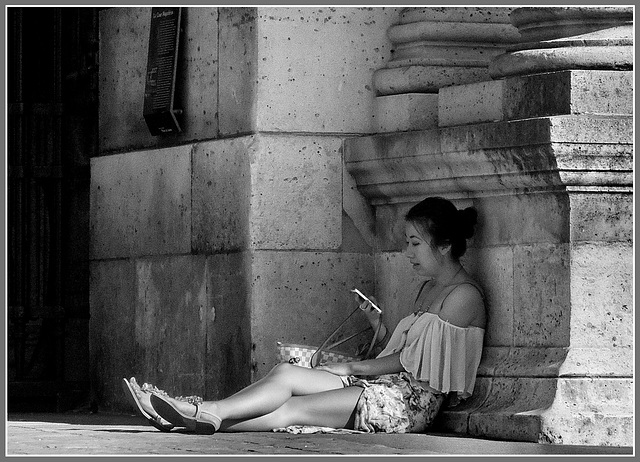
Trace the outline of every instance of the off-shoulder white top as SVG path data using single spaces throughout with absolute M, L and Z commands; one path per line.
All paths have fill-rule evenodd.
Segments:
M 384 350 L 377 357 L 381 357 L 400 352 L 400 362 L 407 372 L 427 387 L 443 393 L 456 392 L 460 398 L 467 398 L 473 393 L 477 370 L 481 357 L 485 330 L 479 327 L 471 326 L 464 328 L 453 325 L 441 319 L 437 314 L 426 312 L 416 312 L 406 317 L 399 322 Z

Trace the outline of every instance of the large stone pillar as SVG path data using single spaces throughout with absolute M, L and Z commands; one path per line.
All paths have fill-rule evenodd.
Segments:
M 518 30 L 510 23 L 509 14 L 513 8 L 499 7 L 409 7 L 402 10 L 398 23 L 389 28 L 388 35 L 394 47 L 393 59 L 374 73 L 374 85 L 378 96 L 375 102 L 373 127 L 375 132 L 385 132 L 424 129 L 437 126 L 437 94 L 439 89 L 448 86 L 489 80 L 488 67 L 491 59 L 504 52 L 505 48 L 519 39 Z
M 629 40 L 607 42 L 613 58 L 604 71 L 599 66 L 607 50 L 581 45 L 581 39 L 567 40 L 538 31 L 536 36 L 566 49 L 550 57 L 546 70 L 544 60 L 518 61 L 512 51 L 496 57 L 490 66 L 507 74 L 492 73 L 497 80 L 450 86 L 438 90 L 439 127 L 427 130 L 352 139 L 346 146 L 347 164 L 361 191 L 375 206 L 380 253 L 378 267 L 381 303 L 400 310 L 408 302 L 382 278 L 396 273 L 396 281 L 410 278 L 401 261 L 402 229 L 393 225 L 413 203 L 430 194 L 448 197 L 462 206 L 473 205 L 479 210 L 480 222 L 465 263 L 487 290 L 489 321 L 475 393 L 469 401 L 443 411 L 437 429 L 482 437 L 562 444 L 633 445 L 633 133 L 633 73 L 616 69 L 619 53 Z M 616 30 L 623 34 L 628 25 L 601 28 L 603 22 L 566 20 L 564 34 L 598 27 L 604 37 Z M 597 8 L 590 12 L 561 9 L 563 17 L 601 18 L 621 10 Z M 555 18 L 556 9 L 539 8 L 536 15 Z M 548 48 L 538 44 L 537 58 L 546 56 Z M 533 12 L 514 10 L 514 19 Z M 559 61 L 557 57 L 570 55 L 580 59 Z M 546 25 L 556 33 L 559 23 Z M 525 38 L 534 33 L 522 29 Z M 519 61 L 532 66 L 515 66 Z

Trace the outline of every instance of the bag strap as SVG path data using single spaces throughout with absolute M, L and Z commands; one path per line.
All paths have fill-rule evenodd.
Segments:
M 329 346 L 326 346 L 332 338 L 356 312 L 360 310 L 358 305 L 340 324 L 324 341 L 312 356 L 310 362 L 311 368 L 317 367 L 320 354 L 323 350 L 333 348 L 347 341 L 371 328 L 369 327 Z M 370 354 L 374 346 L 382 324 L 382 317 L 380 316 L 380 321 L 375 331 L 368 350 L 367 352 L 367 356 Z

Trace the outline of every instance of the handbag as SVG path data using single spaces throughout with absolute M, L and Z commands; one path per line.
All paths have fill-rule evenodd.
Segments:
M 334 348 L 372 328 L 370 326 L 334 343 L 329 344 L 332 339 L 344 325 L 359 309 L 357 306 L 322 343 L 319 347 L 310 345 L 277 342 L 278 353 L 280 362 L 287 362 L 304 367 L 313 368 L 320 364 L 327 362 L 338 362 L 338 363 L 358 361 L 369 357 L 375 345 L 382 323 L 382 319 L 380 316 L 380 321 L 366 350 L 363 354 L 351 354 Z

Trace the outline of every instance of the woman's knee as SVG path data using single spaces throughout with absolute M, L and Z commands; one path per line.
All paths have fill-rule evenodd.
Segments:
M 296 369 L 300 370 L 300 367 L 289 363 L 284 362 L 278 364 L 272 368 L 268 375 L 290 375 L 296 372 Z

